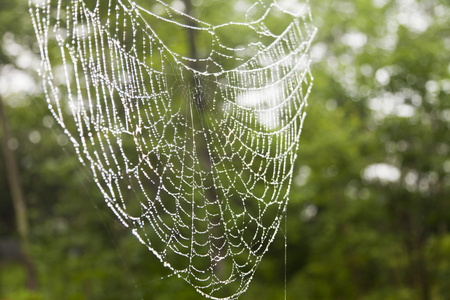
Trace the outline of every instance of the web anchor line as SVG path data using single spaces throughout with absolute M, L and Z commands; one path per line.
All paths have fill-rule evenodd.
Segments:
M 94 181 L 103 195 L 107 205 L 122 223 L 175 275 L 184 280 L 205 297 L 212 299 L 236 299 L 247 290 L 258 266 L 278 232 L 286 211 L 305 110 L 313 79 L 310 70 L 309 48 L 316 31 L 312 24 L 308 2 L 287 5 L 288 1 L 258 0 L 248 4 L 244 2 L 223 20 L 207 11 L 210 7 L 195 6 L 188 0 L 179 1 L 81 0 L 30 0 L 30 11 L 42 59 L 41 70 L 44 90 L 50 111 L 71 141 L 81 163 L 90 168 Z

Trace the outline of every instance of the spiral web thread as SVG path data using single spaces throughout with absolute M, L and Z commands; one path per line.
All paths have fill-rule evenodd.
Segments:
M 81 162 L 90 168 L 107 204 L 124 225 L 175 274 L 190 284 L 201 294 L 212 299 L 236 299 L 247 289 L 257 267 L 275 236 L 286 208 L 307 100 L 312 84 L 308 54 L 310 44 L 316 29 L 310 25 L 310 12 L 307 4 L 294 1 L 234 1 L 243 18 L 221 24 L 212 24 L 190 16 L 189 2 L 156 0 L 144 7 L 133 1 L 34 0 L 30 2 L 30 10 L 42 58 L 41 74 L 50 111 L 72 141 Z M 229 34 L 244 37 L 247 43 L 238 45 L 228 42 Z M 270 20 L 274 16 L 286 23 L 282 30 L 277 30 Z M 187 38 L 203 40 L 203 48 L 185 42 Z

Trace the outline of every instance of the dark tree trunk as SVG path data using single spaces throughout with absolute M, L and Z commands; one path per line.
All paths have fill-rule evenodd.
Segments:
M 29 252 L 27 208 L 20 182 L 19 172 L 13 151 L 9 148 L 8 143 L 10 139 L 10 134 L 5 112 L 4 113 L 3 101 L 0 96 L 0 121 L 2 126 L 4 155 L 6 170 L 6 176 L 9 184 L 15 215 L 16 225 L 21 244 L 21 253 L 22 261 L 26 270 L 27 276 L 27 287 L 31 290 L 35 290 L 37 287 L 37 280 L 34 266 L 30 258 Z

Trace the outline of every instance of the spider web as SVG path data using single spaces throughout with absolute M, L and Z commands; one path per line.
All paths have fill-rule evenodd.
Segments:
M 308 54 L 310 44 L 316 29 L 310 25 L 309 5 L 291 1 L 227 1 L 234 13 L 211 19 L 208 9 L 221 9 L 219 5 L 193 6 L 190 0 L 166 2 L 161 0 L 136 2 L 123 0 L 88 1 L 78 0 L 36 0 L 30 2 L 30 11 L 42 58 L 41 74 L 49 109 L 72 142 L 81 162 L 92 170 L 93 177 L 107 204 L 124 225 L 167 267 L 205 296 L 212 299 L 237 298 L 247 289 L 258 265 L 278 231 L 287 203 L 307 98 L 312 85 Z M 199 17 L 192 17 L 194 9 Z

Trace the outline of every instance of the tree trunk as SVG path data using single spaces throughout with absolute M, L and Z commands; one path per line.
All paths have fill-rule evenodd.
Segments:
M 36 290 L 37 286 L 37 280 L 34 266 L 29 256 L 28 224 L 27 213 L 27 208 L 21 187 L 18 167 L 14 155 L 13 151 L 9 148 L 8 143 L 10 139 L 10 134 L 8 124 L 4 110 L 2 97 L 0 95 L 0 121 L 2 126 L 4 155 L 6 170 L 6 175 L 9 185 L 14 208 L 15 214 L 16 225 L 20 240 L 21 243 L 22 261 L 26 270 L 27 276 L 27 287 L 31 290 Z

